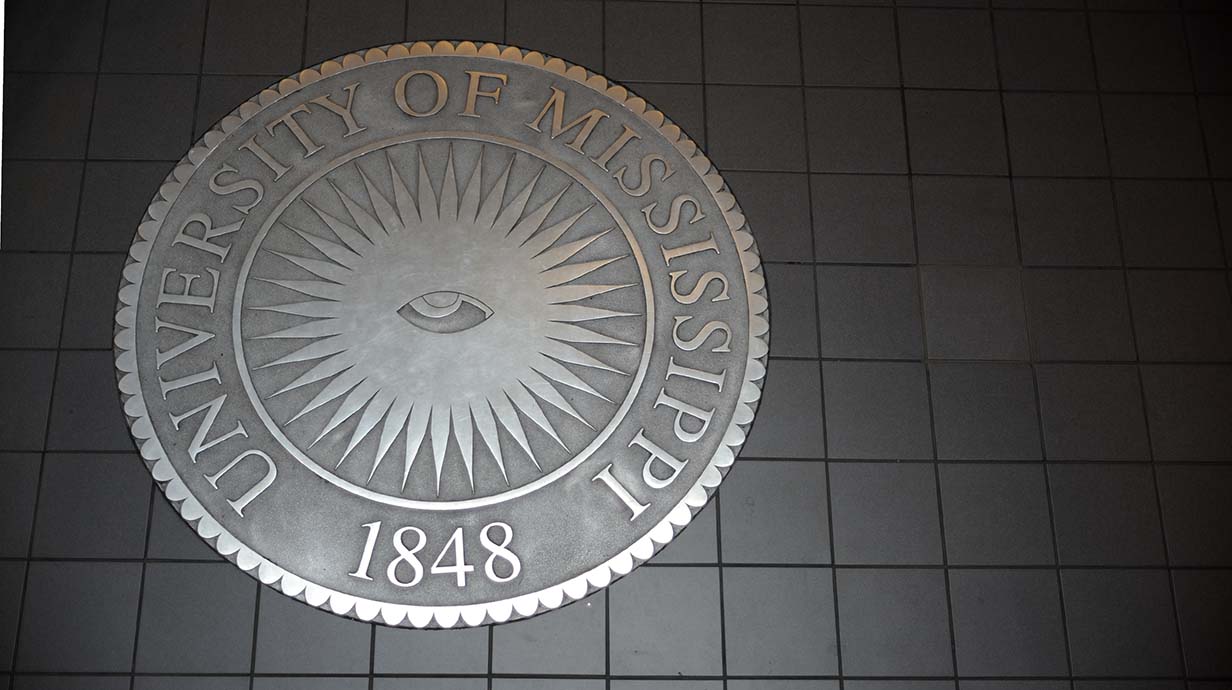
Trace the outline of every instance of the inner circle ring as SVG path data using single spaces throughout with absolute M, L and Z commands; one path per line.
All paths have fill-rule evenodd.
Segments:
M 654 330 L 654 303 L 651 283 L 642 252 L 630 227 L 604 194 L 589 180 L 568 164 L 518 141 L 497 135 L 449 130 L 405 134 L 378 141 L 339 156 L 293 189 L 275 206 L 257 232 L 238 274 L 232 313 L 232 338 L 238 373 L 246 394 L 256 413 L 271 434 L 292 457 L 323 479 L 351 494 L 389 505 L 432 511 L 462 510 L 496 504 L 528 494 L 564 476 L 581 464 L 605 442 L 624 419 L 641 389 L 652 351 Z M 270 229 L 286 209 L 310 186 L 339 167 L 374 151 L 400 144 L 433 139 L 464 139 L 495 144 L 517 150 L 553 165 L 583 186 L 606 210 L 623 233 L 638 267 L 644 292 L 646 326 L 641 359 L 628 393 L 611 420 L 588 445 L 559 467 L 533 481 L 501 493 L 463 500 L 428 501 L 391 496 L 356 485 L 330 472 L 311 459 L 288 438 L 274 421 L 257 394 L 250 376 L 242 341 L 241 320 L 244 293 L 252 263 Z

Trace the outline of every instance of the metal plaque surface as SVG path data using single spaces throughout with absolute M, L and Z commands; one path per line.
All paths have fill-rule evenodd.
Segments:
M 753 419 L 767 356 L 768 310 L 759 258 L 745 220 L 717 171 L 676 125 L 626 89 L 582 68 L 513 47 L 442 42 L 394 45 L 345 56 L 283 80 L 240 106 L 197 142 L 161 186 L 136 234 L 120 290 L 115 339 L 119 384 L 133 435 L 157 482 L 196 532 L 236 565 L 287 595 L 353 618 L 418 627 L 477 625 L 526 617 L 583 597 L 643 563 L 691 521 L 730 467 Z

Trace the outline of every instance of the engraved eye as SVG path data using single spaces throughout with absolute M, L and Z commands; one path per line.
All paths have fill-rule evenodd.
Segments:
M 481 301 L 463 293 L 448 291 L 434 291 L 415 298 L 401 307 L 397 313 L 410 324 L 427 331 L 437 333 L 454 333 L 475 327 L 486 320 L 493 314 L 493 310 Z

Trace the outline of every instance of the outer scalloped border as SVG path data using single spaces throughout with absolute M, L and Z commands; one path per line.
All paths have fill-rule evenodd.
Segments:
M 644 100 L 595 72 L 537 52 L 489 43 L 437 41 L 396 44 L 345 55 L 281 80 L 239 106 L 202 136 L 161 185 L 135 235 L 119 289 L 114 338 L 118 384 L 130 430 L 153 477 L 184 518 L 219 553 L 264 584 L 277 587 L 283 594 L 344 616 L 396 626 L 453 628 L 458 625 L 476 626 L 525 618 L 582 598 L 632 571 L 672 540 L 706 504 L 735 459 L 754 417 L 766 371 L 769 335 L 768 306 L 760 257 L 744 216 L 717 169 L 682 130 Z M 509 599 L 462 606 L 418 606 L 390 603 L 353 596 L 310 582 L 282 568 L 246 546 L 214 520 L 189 491 L 168 459 L 155 433 L 139 386 L 133 329 L 140 286 L 150 249 L 168 211 L 195 170 L 232 131 L 273 103 L 322 78 L 371 63 L 430 55 L 480 56 L 529 65 L 560 75 L 600 92 L 648 122 L 684 156 L 709 189 L 723 213 L 741 257 L 750 309 L 749 355 L 737 407 L 722 443 L 686 496 L 655 526 L 615 557 L 585 573 L 541 591 Z

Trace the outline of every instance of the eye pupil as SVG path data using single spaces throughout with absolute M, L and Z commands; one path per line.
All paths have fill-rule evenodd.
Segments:
M 404 304 L 397 312 L 404 320 L 422 330 L 437 333 L 453 333 L 475 327 L 490 317 L 493 313 L 492 309 L 478 299 L 462 293 L 451 291 L 434 291 L 419 296 Z

